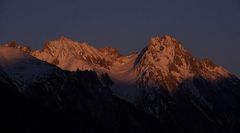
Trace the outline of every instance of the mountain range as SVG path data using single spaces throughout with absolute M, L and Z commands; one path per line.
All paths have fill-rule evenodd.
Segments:
M 111 47 L 99 48 L 95 48 L 88 43 L 84 42 L 77 42 L 63 36 L 55 40 L 46 42 L 42 50 L 32 50 L 30 47 L 18 44 L 13 41 L 0 46 L 0 83 L 3 93 L 1 93 L 2 102 L 7 111 L 4 113 L 9 115 L 6 119 L 10 118 L 23 130 L 31 132 L 43 131 L 44 132 L 159 132 L 190 133 L 194 132 L 199 133 L 207 132 L 212 133 L 235 133 L 240 132 L 240 80 L 233 74 L 224 68 L 215 64 L 208 59 L 198 59 L 194 57 L 184 48 L 182 43 L 168 35 L 161 37 L 153 37 L 142 51 L 124 55 L 120 54 L 117 49 Z M 21 123 L 21 120 L 31 125 L 27 128 L 23 128 L 25 124 Z M 9 104 L 13 105 L 9 110 Z M 41 131 L 37 129 L 43 127 Z M 17 117 L 19 121 L 14 119 Z

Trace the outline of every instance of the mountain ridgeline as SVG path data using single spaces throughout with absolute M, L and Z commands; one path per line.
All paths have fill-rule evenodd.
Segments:
M 236 76 L 220 66 L 207 59 L 198 59 L 194 57 L 183 47 L 182 43 L 167 35 L 162 37 L 155 37 L 151 38 L 148 44 L 143 50 L 138 53 L 132 53 L 128 55 L 122 55 L 115 49 L 111 47 L 99 48 L 94 48 L 90 44 L 78 42 L 65 37 L 61 37 L 55 40 L 46 42 L 44 48 L 40 50 L 33 50 L 29 47 L 12 42 L 0 46 L 0 84 L 3 92 L 1 97 L 5 107 L 8 109 L 8 103 L 14 105 L 10 112 L 6 111 L 10 117 L 14 121 L 15 116 L 22 116 L 18 120 L 20 124 L 14 123 L 16 125 L 29 132 L 37 132 L 38 127 L 45 127 L 40 131 L 49 132 L 141 132 L 200 133 L 206 132 L 213 133 L 240 133 L 240 81 Z M 31 128 L 25 128 L 20 121 L 28 123 Z

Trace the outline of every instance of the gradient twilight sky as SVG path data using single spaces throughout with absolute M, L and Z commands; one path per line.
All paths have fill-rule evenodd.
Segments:
M 207 57 L 216 63 L 225 67 L 229 70 L 240 76 L 240 0 L 117 0 L 28 0 L 0 0 L 0 43 L 4 43 L 13 40 L 30 46 L 36 49 L 42 48 L 44 43 L 48 40 L 52 40 L 62 35 L 78 41 L 87 41 L 96 47 L 111 46 L 119 49 L 121 53 L 126 54 L 132 51 L 140 51 L 147 43 L 151 36 L 169 34 L 173 36 L 178 40 L 182 41 L 185 48 L 195 56 L 201 58 Z

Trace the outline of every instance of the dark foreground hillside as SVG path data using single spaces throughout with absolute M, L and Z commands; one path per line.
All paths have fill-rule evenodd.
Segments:
M 32 88 L 27 88 L 33 90 L 31 94 L 29 93 L 22 94 L 18 92 L 16 87 L 13 85 L 8 77 L 2 73 L 0 82 L 0 86 L 1 122 L 1 132 L 5 131 L 10 132 L 60 132 L 68 133 L 83 132 L 151 132 L 160 131 L 158 120 L 142 112 L 135 109 L 132 105 L 113 96 L 107 87 L 103 87 L 97 78 L 97 75 L 93 72 L 80 72 L 74 73 L 66 72 L 67 79 L 64 79 L 64 82 L 58 82 L 53 90 L 50 91 L 44 90 L 44 80 L 38 84 L 31 85 Z M 45 80 L 51 81 L 52 80 L 61 80 L 62 77 L 52 76 Z M 53 91 L 61 88 L 61 90 L 57 93 Z M 56 100 L 60 98 L 62 100 Z

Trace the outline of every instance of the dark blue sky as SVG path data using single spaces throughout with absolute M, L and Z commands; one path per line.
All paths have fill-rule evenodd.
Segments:
M 208 57 L 218 64 L 223 66 L 240 76 L 240 0 L 117 0 L 119 1 L 111 0 L 0 0 L 0 44 L 12 40 L 29 45 L 34 48 L 42 48 L 45 41 L 51 40 L 63 35 L 78 41 L 85 41 L 89 42 L 96 47 L 101 47 L 109 45 L 119 49 L 121 53 L 126 54 L 132 51 L 139 51 L 146 45 L 151 36 L 169 34 L 173 36 L 177 39 L 183 42 L 185 48 L 189 50 L 193 55 L 201 58 Z

